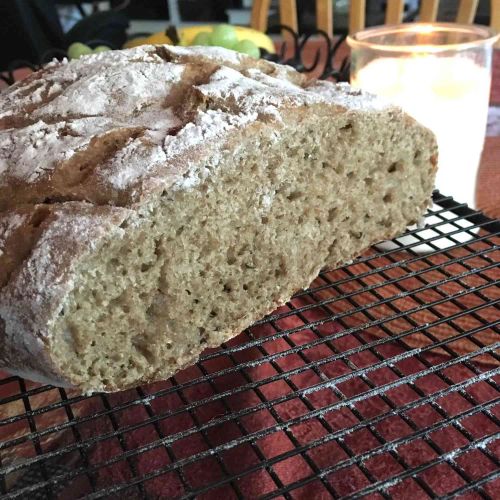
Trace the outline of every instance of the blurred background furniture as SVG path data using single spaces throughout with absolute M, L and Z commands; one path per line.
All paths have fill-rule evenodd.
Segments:
M 0 53 L 0 70 L 6 69 L 12 61 L 22 60 L 34 63 L 40 62 L 45 54 L 55 51 L 65 51 L 70 44 L 76 41 L 82 41 L 91 45 L 105 44 L 113 48 L 121 48 L 127 37 L 126 33 L 129 23 L 128 18 L 120 8 L 112 8 L 104 10 L 84 9 L 84 2 L 44 0 L 10 0 L 5 2 L 0 2 L 0 42 L 4 48 Z M 69 4 L 72 8 L 70 14 L 75 20 L 68 24 L 64 14 Z
M 278 24 L 285 24 L 300 33 L 320 29 L 330 34 L 346 34 L 368 26 L 414 20 L 432 21 L 436 19 L 444 21 L 473 22 L 500 27 L 500 1 L 494 0 L 279 0 L 151 0 L 145 2 L 134 0 L 83 1 L 76 0 L 8 0 L 0 3 L 0 42 L 10 50 L 3 50 L 0 55 L 0 70 L 5 69 L 11 61 L 21 59 L 35 63 L 49 50 L 65 50 L 74 40 L 86 43 L 97 41 L 118 49 L 129 34 L 148 33 L 164 30 L 167 25 L 183 26 L 187 24 L 229 22 L 235 24 L 250 24 L 254 28 L 265 32 L 269 26 L 274 33 L 279 34 Z
M 438 0 L 391 0 L 384 1 L 354 0 L 335 1 L 329 0 L 315 0 L 316 28 L 324 31 L 332 36 L 335 23 L 335 33 L 340 34 L 348 29 L 350 33 L 358 31 L 367 26 L 383 24 L 395 24 L 408 21 L 417 20 L 424 22 L 432 22 L 439 18 L 443 21 L 453 21 L 466 24 L 474 22 L 485 24 L 489 24 L 496 29 L 500 29 L 500 2 L 496 1 L 460 0 L 452 3 Z M 300 5 L 304 3 L 299 0 L 279 0 L 279 24 L 288 26 L 295 31 L 301 31 L 302 27 L 299 22 L 300 12 L 304 12 Z M 273 2 L 269 0 L 254 0 L 252 9 L 251 26 L 256 29 L 263 31 L 267 30 L 270 6 Z M 337 27 L 337 6 L 339 18 Z M 491 12 L 488 16 L 488 6 Z

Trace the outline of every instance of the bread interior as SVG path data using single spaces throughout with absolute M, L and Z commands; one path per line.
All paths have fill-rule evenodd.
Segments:
M 313 116 L 298 109 L 288 114 L 285 126 L 260 123 L 235 135 L 227 153 L 221 148 L 220 163 L 186 189 L 170 189 L 141 209 L 140 222 L 126 223 L 125 238 L 105 241 L 95 252 L 81 261 L 77 271 L 75 284 L 53 329 L 52 356 L 64 375 L 85 390 L 116 390 L 145 381 L 166 378 L 195 360 L 204 348 L 221 344 L 289 298 L 298 289 L 307 287 L 323 266 L 333 267 L 358 255 L 372 243 L 397 234 L 424 213 L 433 187 L 432 140 L 413 121 L 394 117 L 388 113 L 342 113 L 332 116 L 331 110 L 318 108 Z M 201 164 L 198 172 L 208 172 Z

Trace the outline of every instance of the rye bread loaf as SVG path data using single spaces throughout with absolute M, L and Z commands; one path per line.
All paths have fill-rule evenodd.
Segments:
M 73 62 L 53 63 L 3 92 L 0 101 L 0 365 L 11 372 L 42 382 L 77 387 L 87 392 L 116 390 L 170 376 L 196 359 L 204 348 L 221 344 L 308 285 L 322 267 L 338 265 L 352 259 L 372 243 L 398 234 L 423 214 L 430 200 L 436 165 L 436 141 L 430 132 L 398 109 L 344 85 L 309 80 L 292 69 L 217 48 L 181 48 L 151 46 L 87 56 Z

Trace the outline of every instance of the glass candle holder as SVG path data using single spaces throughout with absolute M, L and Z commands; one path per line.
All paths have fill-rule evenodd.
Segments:
M 391 100 L 436 134 L 439 152 L 436 186 L 441 192 L 454 196 L 457 201 L 475 205 L 475 182 L 486 131 L 491 80 L 492 48 L 498 37 L 487 27 L 446 23 L 411 23 L 398 25 L 374 27 L 357 33 L 347 39 L 352 51 L 351 61 L 351 84 Z

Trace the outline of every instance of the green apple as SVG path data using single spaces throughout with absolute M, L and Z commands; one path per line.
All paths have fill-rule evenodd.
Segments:
M 212 41 L 212 37 L 210 33 L 208 32 L 199 32 L 195 37 L 191 45 L 204 46 L 206 46 L 213 45 Z
M 238 42 L 233 48 L 233 49 L 237 51 L 248 55 L 254 58 L 260 58 L 260 50 L 255 43 L 250 40 L 245 39 Z
M 233 26 L 225 24 L 222 24 L 215 26 L 211 35 L 211 39 L 212 45 L 219 46 L 226 48 L 231 49 L 238 43 L 237 33 Z
M 68 47 L 67 54 L 70 59 L 79 59 L 81 56 L 90 54 L 93 52 L 91 48 L 87 45 L 80 42 L 74 42 Z
M 104 45 L 100 45 L 95 48 L 94 48 L 93 52 L 96 53 L 106 52 L 112 50 L 109 46 Z

